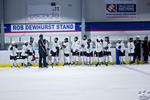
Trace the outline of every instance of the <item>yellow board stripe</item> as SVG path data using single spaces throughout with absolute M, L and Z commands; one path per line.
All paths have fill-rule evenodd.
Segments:
M 11 67 L 11 64 L 0 64 L 0 67 Z M 33 63 L 32 66 L 35 67 L 39 66 L 39 64 L 37 63 Z M 58 63 L 58 66 L 63 66 L 64 64 L 65 63 L 62 62 Z M 25 66 L 21 66 L 21 64 L 17 64 L 15 65 L 19 67 L 23 67 Z M 79 63 L 75 65 L 81 65 L 83 63 L 79 62 Z M 129 61 L 126 61 L 125 64 L 129 64 Z M 143 60 L 142 62 L 141 60 L 140 64 L 144 64 Z M 97 64 L 97 62 L 93 62 L 93 65 Z M 48 63 L 49 67 L 51 64 L 52 63 Z M 113 64 L 116 64 L 116 62 L 113 62 Z M 54 66 L 56 66 L 56 63 L 54 63 Z M 134 63 L 137 64 L 137 62 Z M 149 62 L 150 64 L 150 61 L 148 61 Z M 111 64 L 110 62 L 109 64 Z

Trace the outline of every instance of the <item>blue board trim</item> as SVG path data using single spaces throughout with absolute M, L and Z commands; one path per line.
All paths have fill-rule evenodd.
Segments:
M 85 26 L 86 26 L 86 31 L 130 31 L 134 30 L 134 31 L 138 30 L 136 31 L 143 30 L 150 30 L 150 22 L 87 22 Z M 81 31 L 81 23 L 77 22 L 79 23 L 75 23 L 75 31 Z M 11 24 L 5 24 L 5 28 L 6 26 L 5 30 L 6 34 L 8 32 L 11 32 Z
M 97 30 L 106 31 L 110 31 L 108 30 L 112 31 L 119 30 L 117 31 L 122 30 L 150 30 L 150 22 L 88 22 L 90 23 L 86 23 L 86 31 L 99 31 Z

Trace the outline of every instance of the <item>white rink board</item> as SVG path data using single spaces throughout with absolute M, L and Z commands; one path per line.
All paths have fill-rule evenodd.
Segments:
M 86 67 L 88 66 L 77 66 L 69 67 L 69 66 L 53 68 L 44 69 L 34 68 L 19 68 L 21 69 L 15 68 L 0 68 L 0 100 L 138 100 L 139 96 L 137 92 L 145 90 L 149 91 L 150 89 L 150 69 L 149 65 L 125 65 L 121 66 L 113 65 L 113 66 L 104 67 L 106 66 L 97 67 L 93 66 Z

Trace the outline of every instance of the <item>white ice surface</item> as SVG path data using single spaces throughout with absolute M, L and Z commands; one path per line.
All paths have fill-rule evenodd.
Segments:
M 70 66 L 50 68 L 46 69 L 32 68 L 0 68 L 0 100 L 138 100 L 138 92 L 141 91 L 146 90 L 150 90 L 150 65 L 124 65 L 122 66 L 118 65 L 114 65 L 112 66 L 107 66 L 109 67 L 101 66 L 97 67 L 93 66 Z

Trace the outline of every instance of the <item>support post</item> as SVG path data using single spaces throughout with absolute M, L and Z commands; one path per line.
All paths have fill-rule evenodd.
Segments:
M 4 24 L 4 0 L 0 0 L 0 5 L 1 19 L 0 20 L 1 24 L 0 28 L 1 28 L 0 41 L 1 39 L 1 49 L 4 49 L 5 47 L 5 38 L 4 27 L 5 29 Z

